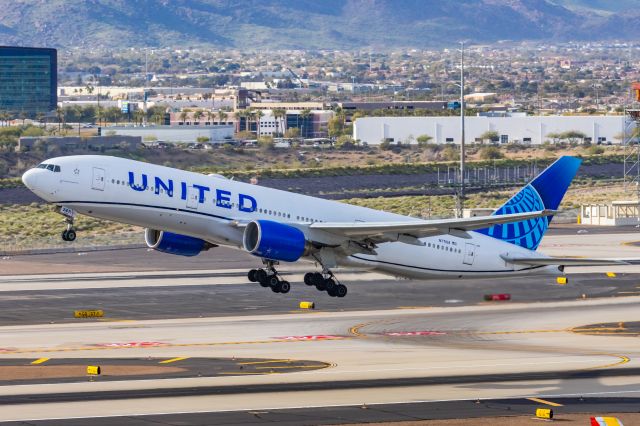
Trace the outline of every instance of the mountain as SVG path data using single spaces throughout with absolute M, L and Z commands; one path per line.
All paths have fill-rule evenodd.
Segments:
M 309 49 L 335 49 L 413 47 L 417 48 L 450 45 L 459 40 L 468 39 L 476 43 L 487 43 L 502 40 L 529 40 L 552 41 L 581 40 L 636 40 L 640 34 L 638 24 L 640 0 L 312 0 L 0 0 L 0 37 L 0 44 L 46 46 L 63 48 L 84 47 L 107 47 L 160 46 L 179 47 L 208 46 L 221 49 L 234 48 L 251 50 L 300 48 Z

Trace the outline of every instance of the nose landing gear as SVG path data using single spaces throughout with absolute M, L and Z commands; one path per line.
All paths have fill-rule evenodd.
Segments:
M 66 218 L 64 220 L 66 224 L 66 229 L 62 233 L 62 240 L 70 242 L 76 240 L 76 232 L 74 227 L 75 211 L 72 209 L 65 207 L 59 207 L 57 212 Z

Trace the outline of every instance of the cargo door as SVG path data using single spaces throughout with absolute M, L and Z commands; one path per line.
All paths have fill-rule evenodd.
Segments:
M 199 191 L 197 188 L 193 187 L 189 187 L 187 191 L 187 205 L 186 203 L 187 208 L 197 210 L 199 202 Z
M 97 190 L 103 191 L 105 187 L 105 170 L 101 168 L 98 168 L 94 167 L 93 170 L 92 185 L 92 189 Z
M 465 245 L 465 249 L 464 254 L 463 263 L 467 265 L 473 265 L 476 254 L 477 245 L 470 243 L 466 243 Z

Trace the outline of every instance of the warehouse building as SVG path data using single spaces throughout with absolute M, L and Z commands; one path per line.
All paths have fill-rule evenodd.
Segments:
M 557 135 L 565 132 L 574 131 L 585 135 L 583 142 L 602 143 L 620 143 L 624 124 L 624 116 L 546 116 L 500 117 L 473 116 L 465 118 L 465 142 L 483 142 L 482 136 L 488 131 L 498 133 L 495 142 L 504 143 L 540 144 L 546 142 L 557 142 Z M 410 144 L 417 143 L 417 138 L 422 135 L 427 135 L 432 138 L 429 142 L 441 144 L 449 143 L 460 144 L 460 117 L 364 117 L 355 120 L 353 134 L 354 139 L 370 145 L 376 145 L 386 140 L 392 143 Z

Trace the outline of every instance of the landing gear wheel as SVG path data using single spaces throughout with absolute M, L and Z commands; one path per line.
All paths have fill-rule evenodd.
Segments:
M 275 287 L 279 285 L 280 283 L 280 281 L 276 275 L 273 275 L 268 278 L 268 283 L 271 287 Z
M 324 280 L 324 286 L 325 288 L 328 292 L 334 290 L 336 286 L 336 283 L 332 278 L 328 278 Z
M 71 229 L 67 231 L 67 241 L 74 241 L 76 238 L 76 234 L 75 230 Z
M 68 231 L 66 230 L 64 230 L 61 235 L 62 236 L 62 240 L 65 241 L 69 241 L 67 235 Z
M 268 276 L 266 271 L 262 269 L 258 269 L 257 271 L 256 269 L 256 280 L 262 284 L 268 284 Z
M 336 296 L 341 298 L 346 296 L 347 292 L 347 288 L 346 286 L 342 284 L 338 284 L 335 288 L 334 291 L 336 294 Z
M 315 285 L 316 287 L 320 285 L 321 287 L 324 283 L 324 278 L 322 274 L 317 272 L 315 273 L 311 273 L 310 279 L 311 285 Z
M 306 273 L 304 276 L 304 283 L 309 286 L 314 285 L 314 273 Z
M 322 283 L 317 283 L 315 286 L 318 291 L 325 291 L 326 289 L 324 282 L 320 282 Z
M 279 284 L 275 286 L 270 286 L 271 290 L 275 293 L 280 293 L 280 284 Z
M 248 278 L 250 282 L 256 282 L 258 281 L 257 276 L 257 270 L 255 269 L 251 269 L 248 273 Z
M 281 281 L 279 284 L 279 292 L 285 294 L 283 293 L 287 293 L 290 291 L 291 287 L 290 283 L 287 281 Z
M 328 295 L 332 297 L 336 297 L 337 296 L 337 292 L 336 287 L 338 286 L 335 286 L 330 289 L 327 289 L 327 291 Z

